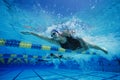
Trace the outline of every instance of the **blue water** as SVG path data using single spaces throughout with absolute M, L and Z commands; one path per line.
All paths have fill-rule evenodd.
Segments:
M 32 79 L 39 80 L 89 80 L 87 79 L 94 80 L 120 80 L 120 48 L 119 50 L 120 42 L 120 0 L 67 0 L 69 1 L 63 0 L 0 0 L 0 39 L 9 40 L 17 40 L 34 44 L 39 44 L 49 46 L 54 46 L 60 48 L 60 46 L 55 45 L 31 35 L 24 35 L 19 32 L 24 31 L 30 31 L 50 37 L 50 31 L 55 28 L 62 30 L 68 28 L 75 31 L 75 32 L 74 36 L 81 37 L 86 41 L 90 43 L 95 44 L 107 50 L 108 54 L 107 55 L 103 53 L 104 52 L 98 50 L 90 49 L 89 52 L 94 52 L 98 55 L 80 54 L 75 54 L 63 52 L 59 52 L 47 50 L 40 50 L 23 48 L 19 48 L 7 46 L 4 46 L 0 44 L 0 55 L 11 54 L 15 54 L 19 55 L 19 57 L 17 57 L 9 62 L 10 56 L 8 57 L 4 56 L 0 56 L 0 80 L 34 80 Z M 56 58 L 56 59 L 47 58 L 47 60 L 45 61 L 40 60 L 37 58 L 27 58 L 26 60 L 22 57 L 23 59 L 20 58 L 20 56 L 27 55 L 36 56 L 41 56 L 44 60 L 46 56 L 50 54 L 51 53 L 57 54 L 61 54 L 67 57 L 71 57 L 68 59 L 62 59 L 60 60 Z

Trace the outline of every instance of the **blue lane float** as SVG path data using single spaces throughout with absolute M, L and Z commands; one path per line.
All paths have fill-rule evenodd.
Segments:
M 63 52 L 72 53 L 85 54 L 91 54 L 96 55 L 96 53 L 94 52 L 90 52 L 88 51 L 80 53 L 81 52 L 75 52 L 73 51 L 68 49 L 60 48 L 53 46 L 49 46 L 38 44 L 34 44 L 21 41 L 12 39 L 13 40 L 10 40 L 0 39 L 0 46 L 5 46 L 12 47 L 25 48 L 35 49 L 40 50 L 45 50 L 54 51 Z

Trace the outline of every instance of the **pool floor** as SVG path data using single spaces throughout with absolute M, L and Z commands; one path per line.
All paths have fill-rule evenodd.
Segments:
M 84 71 L 84 72 L 79 70 L 75 70 L 59 69 L 37 69 L 33 68 L 27 69 L 11 69 L 7 68 L 9 69 L 1 69 L 0 74 L 0 80 L 120 80 L 120 73 L 109 72 L 93 71 Z

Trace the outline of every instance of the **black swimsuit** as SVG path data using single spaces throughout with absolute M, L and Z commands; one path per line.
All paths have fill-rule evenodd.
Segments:
M 75 50 L 79 48 L 82 48 L 80 41 L 77 39 L 72 38 L 74 37 L 66 37 L 67 41 L 64 43 L 60 43 L 61 47 L 65 49 L 68 49 Z

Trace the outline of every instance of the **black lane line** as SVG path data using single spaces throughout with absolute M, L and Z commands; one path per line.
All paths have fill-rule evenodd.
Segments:
M 113 76 L 112 76 L 108 78 L 102 79 L 103 80 L 112 79 L 120 75 L 115 75 Z
M 33 71 L 41 80 L 45 80 L 34 70 Z
M 24 71 L 22 70 L 12 79 L 14 80 Z
M 68 78 L 75 80 L 79 80 L 72 77 L 60 74 L 61 73 L 51 72 L 53 71 L 48 71 L 48 72 L 56 74 L 60 76 L 62 76 Z

